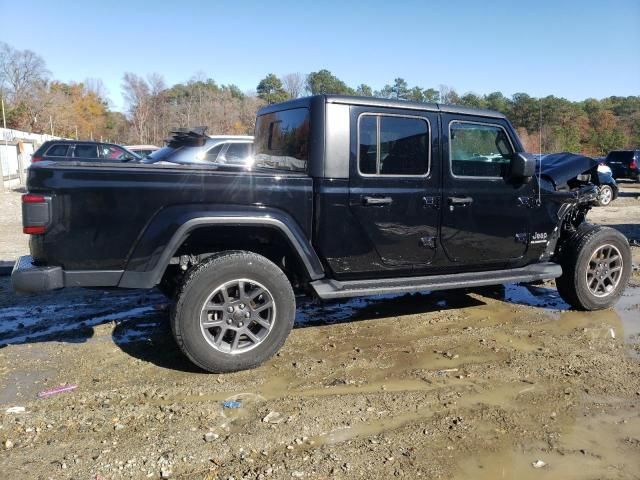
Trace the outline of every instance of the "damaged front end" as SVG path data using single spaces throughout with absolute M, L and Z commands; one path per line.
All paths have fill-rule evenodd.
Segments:
M 553 154 L 538 156 L 536 175 L 539 179 L 539 196 L 540 206 L 547 210 L 548 217 L 554 221 L 555 227 L 550 237 L 542 259 L 549 259 L 560 253 L 563 247 L 564 242 L 573 237 L 579 226 L 584 223 L 587 213 L 597 201 L 599 196 L 599 181 L 597 169 L 598 162 L 590 157 L 568 153 Z

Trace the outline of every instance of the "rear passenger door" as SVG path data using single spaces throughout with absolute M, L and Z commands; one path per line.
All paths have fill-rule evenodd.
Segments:
M 93 161 L 98 159 L 98 151 L 97 144 L 93 143 L 77 143 L 73 149 L 72 157 L 82 160 L 89 160 Z
M 466 266 L 483 265 L 509 266 L 524 255 L 527 248 L 529 225 L 529 211 L 520 199 L 532 196 L 532 183 L 512 182 L 508 176 L 511 160 L 516 149 L 509 133 L 510 129 L 506 121 L 502 119 L 449 114 L 442 114 L 443 143 L 445 147 L 443 153 L 443 198 L 441 240 L 444 250 L 450 261 Z
M 435 112 L 412 111 L 353 107 L 351 113 L 352 141 L 356 148 L 350 165 L 349 206 L 367 244 L 359 247 L 367 256 L 380 259 L 369 263 L 371 271 L 392 269 L 409 270 L 417 266 L 430 264 L 435 254 L 439 212 L 439 169 L 433 159 L 437 158 L 438 120 Z

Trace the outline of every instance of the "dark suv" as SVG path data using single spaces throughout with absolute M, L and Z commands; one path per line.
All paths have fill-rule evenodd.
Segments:
M 138 161 L 143 158 L 119 145 L 108 143 L 84 141 L 54 140 L 43 143 L 32 156 L 32 163 L 43 161 L 56 161 L 71 160 L 86 161 L 119 162 Z
M 640 150 L 621 150 L 609 152 L 604 162 L 611 168 L 614 178 L 618 179 L 621 178 L 631 179 L 640 182 Z

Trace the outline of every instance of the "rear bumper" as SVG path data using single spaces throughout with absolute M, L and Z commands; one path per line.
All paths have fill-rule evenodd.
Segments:
M 23 256 L 18 258 L 11 275 L 12 288 L 17 292 L 30 293 L 41 292 L 68 287 L 113 287 L 118 286 L 123 270 L 75 271 L 65 271 L 61 266 L 37 266 L 33 265 L 31 256 Z
M 32 256 L 20 256 L 15 264 L 11 276 L 12 287 L 15 291 L 22 292 L 38 292 L 64 288 L 64 273 L 61 267 L 40 267 L 32 265 Z

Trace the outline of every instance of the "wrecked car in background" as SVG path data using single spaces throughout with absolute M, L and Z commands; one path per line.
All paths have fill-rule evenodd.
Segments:
M 308 294 L 324 300 L 368 295 L 448 289 L 555 278 L 560 296 L 577 309 L 594 310 L 610 307 L 621 295 L 631 273 L 631 255 L 627 239 L 616 230 L 585 223 L 586 213 L 599 198 L 597 161 L 568 153 L 537 160 L 526 152 L 508 120 L 500 113 L 454 106 L 367 98 L 321 95 L 263 107 L 258 113 L 252 163 L 86 165 L 81 162 L 42 162 L 29 169 L 28 192 L 23 198 L 23 230 L 30 235 L 31 256 L 20 258 L 11 276 L 15 290 L 33 292 L 73 286 L 151 289 L 157 285 L 175 301 L 171 315 L 172 332 L 180 348 L 193 363 L 210 372 L 224 372 L 250 368 L 267 360 L 283 345 L 294 323 L 297 294 Z M 169 146 L 175 150 L 208 142 L 203 131 L 185 130 L 174 135 Z

